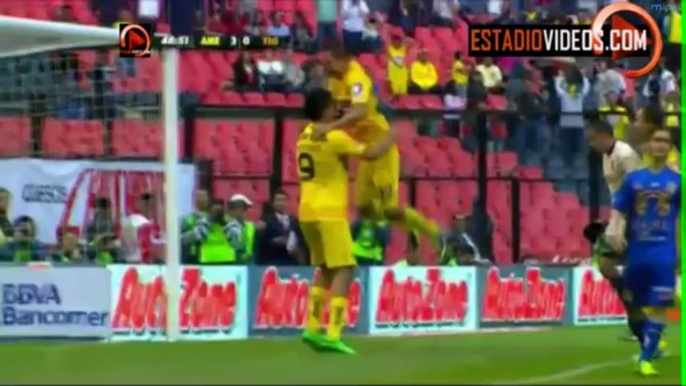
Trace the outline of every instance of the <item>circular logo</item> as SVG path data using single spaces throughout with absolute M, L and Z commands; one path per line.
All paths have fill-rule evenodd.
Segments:
M 135 24 L 131 24 L 122 28 L 120 32 L 120 48 L 129 54 L 134 57 L 144 57 L 149 54 L 151 47 L 151 38 L 146 29 L 139 25 Z
M 657 24 L 650 14 L 644 9 L 638 5 L 626 2 L 609 4 L 599 11 L 592 22 L 591 27 L 593 37 L 594 49 L 594 53 L 598 55 L 602 54 L 604 50 L 601 38 L 603 25 L 612 16 L 620 12 L 630 12 L 638 16 L 645 24 L 652 35 L 653 43 L 653 51 L 650 59 L 646 66 L 640 69 L 626 71 L 626 77 L 635 78 L 648 74 L 659 63 L 663 48 L 663 43 L 660 30 Z

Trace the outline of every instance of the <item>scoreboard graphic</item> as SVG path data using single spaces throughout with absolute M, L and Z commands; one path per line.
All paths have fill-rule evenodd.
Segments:
M 167 48 L 186 50 L 204 49 L 215 50 L 254 50 L 288 48 L 290 44 L 290 38 L 273 36 L 229 35 L 215 35 L 211 34 L 195 35 L 182 35 L 156 34 L 150 30 L 150 25 L 136 24 L 128 24 L 120 26 L 120 56 L 137 57 L 148 57 L 151 50 L 161 50 Z

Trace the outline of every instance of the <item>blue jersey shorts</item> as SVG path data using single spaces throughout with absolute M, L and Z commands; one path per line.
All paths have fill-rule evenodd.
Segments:
M 629 262 L 624 271 L 625 291 L 624 296 L 628 298 L 634 305 L 641 307 L 668 307 L 673 305 L 676 281 L 674 264 L 670 262 L 651 261 L 649 262 Z

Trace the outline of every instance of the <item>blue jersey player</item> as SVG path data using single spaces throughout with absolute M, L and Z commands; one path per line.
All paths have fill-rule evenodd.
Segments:
M 613 208 L 607 232 L 607 236 L 613 247 L 619 250 L 624 248 L 622 224 L 626 219 L 626 254 L 628 261 L 624 272 L 625 286 L 625 296 L 629 297 L 634 304 L 644 309 L 645 319 L 639 324 L 642 335 L 640 341 L 641 350 L 637 370 L 644 376 L 658 375 L 651 362 L 657 355 L 666 320 L 666 310 L 674 303 L 675 283 L 675 273 L 679 263 L 677 241 L 681 186 L 680 174 L 666 166 L 667 160 L 672 144 L 670 130 L 658 128 L 651 135 L 647 150 L 652 157 L 646 168 L 637 170 L 628 174 L 620 188 L 613 197 Z

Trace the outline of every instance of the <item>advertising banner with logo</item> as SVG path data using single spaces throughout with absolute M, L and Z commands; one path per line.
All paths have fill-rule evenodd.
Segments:
M 300 334 L 306 323 L 309 293 L 312 280 L 320 272 L 310 267 L 250 267 L 250 335 L 268 336 Z M 367 297 L 367 279 L 368 273 L 366 269 L 358 269 L 350 288 L 347 315 L 347 325 L 343 333 L 368 333 L 368 319 L 365 304 Z M 328 323 L 329 312 L 328 305 L 324 312 L 323 320 L 324 324 Z
M 109 198 L 116 217 L 121 218 L 132 210 L 138 194 L 145 192 L 153 193 L 161 201 L 164 192 L 163 165 L 158 162 L 121 161 L 105 162 L 90 160 L 49 160 L 24 158 L 0 160 L 0 173 L 3 177 L 3 185 L 12 193 L 11 213 L 31 216 L 35 219 L 40 219 L 37 236 L 40 241 L 53 244 L 56 242 L 56 231 L 59 225 L 79 226 L 83 230 L 92 216 L 91 199 L 94 195 Z M 179 190 L 178 208 L 180 213 L 190 213 L 193 209 L 193 189 L 196 177 L 195 166 L 190 164 L 180 164 L 178 168 Z M 164 223 L 164 211 L 159 211 L 157 220 L 160 225 Z
M 375 267 L 370 269 L 370 296 L 369 301 L 370 335 L 444 333 L 471 331 L 477 329 L 477 296 L 476 269 L 471 267 Z
M 567 268 L 541 267 L 535 267 L 520 265 L 480 268 L 480 285 L 479 324 L 480 328 L 549 325 L 561 325 L 569 320 L 571 269 Z
M 246 267 L 207 267 L 187 266 L 180 269 L 180 308 L 179 321 L 182 340 L 194 340 L 201 341 L 243 339 L 247 337 L 248 272 Z M 113 341 L 147 341 L 164 340 L 164 330 L 166 326 L 166 301 L 163 266 L 143 265 L 111 265 L 107 267 L 112 273 L 112 298 L 111 302 Z
M 574 290 L 573 313 L 573 324 L 580 325 L 621 324 L 626 322 L 626 314 L 621 300 L 612 286 L 595 267 L 588 266 L 586 267 L 576 267 L 573 271 Z
M 0 267 L 0 298 L 1 304 L 0 337 L 7 338 L 107 338 L 110 333 L 110 272 L 104 268 L 96 267 L 43 268 L 39 269 L 27 267 Z

